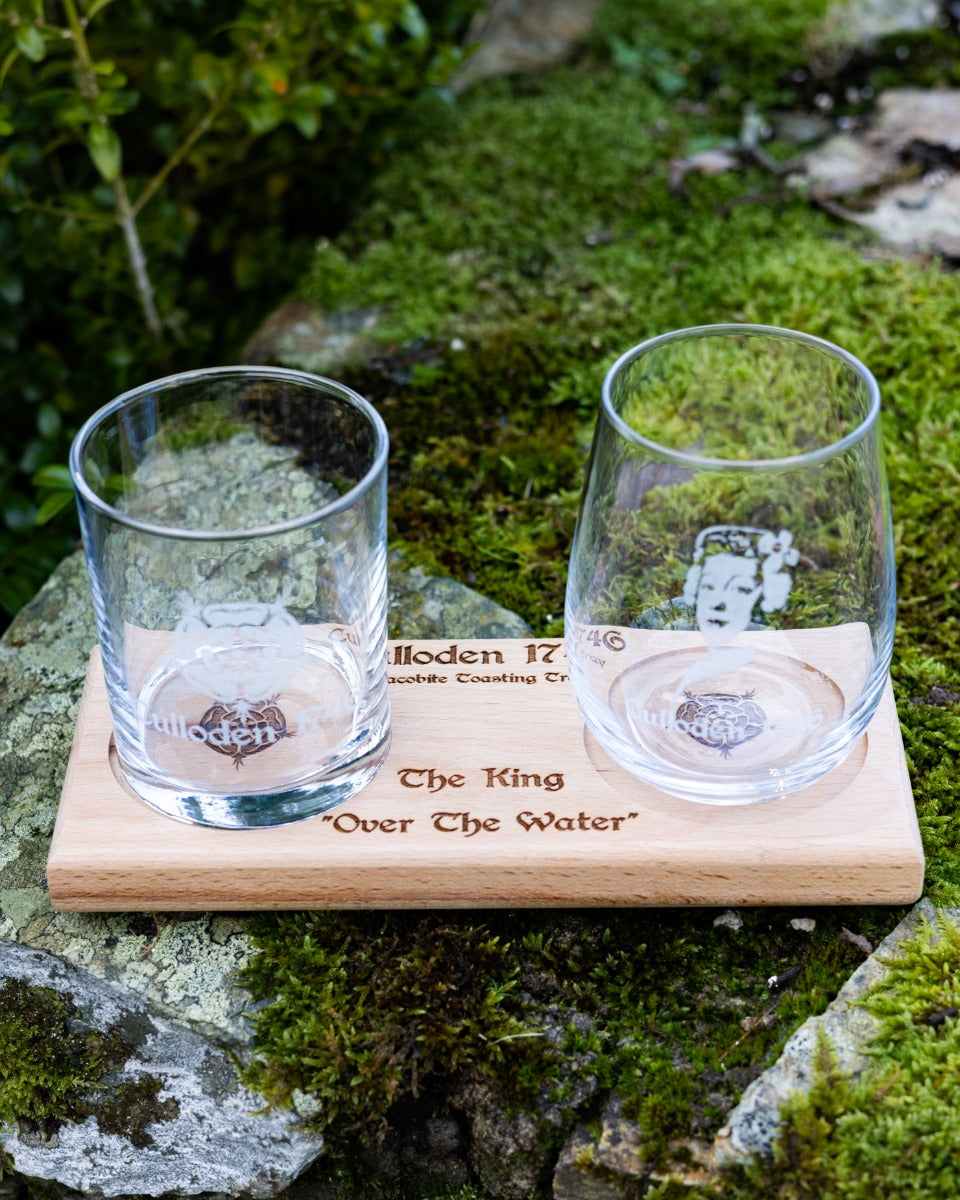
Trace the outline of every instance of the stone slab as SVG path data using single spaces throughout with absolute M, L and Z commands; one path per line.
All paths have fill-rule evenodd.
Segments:
M 54 1180 L 76 1190 L 106 1197 L 136 1194 L 159 1196 L 171 1193 L 186 1196 L 213 1191 L 267 1200 L 292 1182 L 321 1152 L 323 1139 L 292 1128 L 290 1114 L 279 1110 L 262 1112 L 263 1098 L 238 1084 L 235 1067 L 228 1055 L 203 1037 L 174 1022 L 151 1015 L 145 1002 L 129 991 L 45 953 L 8 943 L 0 943 L 0 977 L 36 988 L 51 988 L 80 1014 L 72 1020 L 76 1029 L 94 1029 L 125 1044 L 126 1062 L 90 1099 L 91 1114 L 81 1122 L 62 1123 L 51 1135 L 39 1136 L 26 1129 L 0 1132 L 0 1144 L 13 1155 L 17 1171 L 35 1178 Z M 114 1132 L 115 1110 L 125 1090 L 147 1081 L 159 1081 L 155 1119 L 147 1119 L 133 1131 L 135 1152 L 131 1153 L 130 1130 Z M 101 1128 L 102 1104 L 113 1119 Z

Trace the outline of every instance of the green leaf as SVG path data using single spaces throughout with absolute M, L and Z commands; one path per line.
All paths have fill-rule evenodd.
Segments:
M 6 269 L 0 275 L 0 299 L 12 306 L 20 304 L 24 295 L 23 279 Z
M 655 88 L 663 95 L 669 98 L 679 95 L 687 86 L 687 79 L 681 74 L 673 70 L 662 68 L 657 68 L 652 71 L 652 80 Z
M 251 132 L 256 136 L 261 136 L 275 128 L 283 121 L 285 115 L 283 105 L 271 99 L 261 101 L 242 103 L 237 103 L 237 109 L 246 120 Z
M 36 420 L 37 429 L 42 438 L 49 440 L 53 439 L 60 430 L 62 423 L 59 411 L 54 404 L 44 403 L 38 408 Z
M 104 8 L 114 1 L 112 0 L 93 0 L 88 9 L 86 15 L 86 19 L 88 23 Z
M 15 45 L 10 48 L 0 64 L 0 87 L 2 87 L 8 73 L 13 64 L 19 56 L 19 52 Z
M 29 440 L 20 455 L 18 466 L 21 471 L 31 475 L 45 464 L 49 457 L 50 448 L 48 443 L 41 438 L 36 437 Z
M 616 67 L 627 72 L 639 74 L 643 69 L 645 58 L 643 51 L 625 41 L 622 37 L 615 35 L 610 40 L 610 47 L 611 59 Z
M 224 62 L 209 52 L 203 51 L 194 55 L 190 61 L 189 79 L 192 85 L 196 86 L 207 99 L 214 100 L 226 84 L 228 69 Z M 164 63 L 164 68 L 169 74 L 169 83 L 174 87 L 178 86 L 181 76 L 176 63 L 172 61 Z
M 417 4 L 410 3 L 405 6 L 400 18 L 401 28 L 412 38 L 418 41 L 426 41 L 429 35 L 429 27 Z
M 317 134 L 320 127 L 320 123 L 316 113 L 307 111 L 302 113 L 294 114 L 291 117 L 292 122 L 303 137 L 311 141 Z
M 43 36 L 35 26 L 29 25 L 19 26 L 15 34 L 15 43 L 17 47 L 26 58 L 35 63 L 41 62 L 46 57 L 46 45 Z
M 325 107 L 334 103 L 338 97 L 335 90 L 327 84 L 316 82 L 305 82 L 297 85 L 291 92 L 291 100 L 300 106 L 308 105 L 314 107 Z
M 57 125 L 72 129 L 85 125 L 93 119 L 93 112 L 87 101 L 83 97 L 64 91 L 63 98 L 56 108 L 54 114 L 54 120 Z
M 119 177 L 122 159 L 122 150 L 120 140 L 112 128 L 104 124 L 97 123 L 90 126 L 87 137 L 87 147 L 90 157 L 101 176 L 108 183 L 114 182 Z
M 45 524 L 65 508 L 69 506 L 73 499 L 73 492 L 56 491 L 44 499 L 36 512 L 35 523 L 38 526 Z
M 253 70 L 254 75 L 260 83 L 262 90 L 277 96 L 286 96 L 289 90 L 288 74 L 285 66 L 278 62 L 272 61 L 265 61 L 256 65 Z
M 69 469 L 66 464 L 48 464 L 37 471 L 32 477 L 32 483 L 37 487 L 42 487 L 60 491 L 73 492 L 73 484 Z

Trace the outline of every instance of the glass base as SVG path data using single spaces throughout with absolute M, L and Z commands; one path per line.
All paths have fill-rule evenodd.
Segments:
M 133 796 L 167 816 L 189 824 L 226 829 L 252 829 L 273 827 L 300 821 L 323 813 L 344 803 L 357 794 L 372 781 L 386 757 L 391 742 L 388 730 L 380 741 L 364 755 L 317 779 L 294 787 L 270 791 L 223 794 L 193 792 L 157 784 L 155 780 L 142 777 L 122 764 L 112 742 L 110 749 L 110 762 L 115 777 Z
M 710 676 L 703 669 L 702 649 L 663 653 L 636 664 L 616 677 L 602 710 L 582 710 L 587 726 L 610 756 L 627 771 L 662 791 L 695 802 L 718 805 L 741 805 L 768 801 L 810 785 L 840 765 L 868 721 L 862 712 L 856 721 L 845 719 L 845 699 L 838 685 L 818 668 L 784 655 L 760 651 L 749 662 Z

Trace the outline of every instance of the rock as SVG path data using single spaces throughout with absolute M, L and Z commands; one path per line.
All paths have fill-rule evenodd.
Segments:
M 960 89 L 938 89 L 896 88 L 884 92 L 878 99 L 876 114 L 871 120 L 868 136 L 871 144 L 898 155 L 918 143 L 934 150 L 938 148 L 951 154 L 960 151 Z
M 635 1123 L 622 1116 L 622 1097 L 615 1093 L 609 1098 L 603 1115 L 599 1137 L 593 1136 L 583 1125 L 577 1128 L 561 1152 L 553 1178 L 553 1200 L 630 1200 L 644 1193 L 649 1184 L 668 1180 L 686 1186 L 701 1186 L 715 1181 L 716 1167 L 712 1146 L 688 1139 L 676 1150 L 682 1150 L 686 1165 L 670 1171 L 653 1171 L 645 1161 L 641 1134 Z
M 615 1093 L 609 1098 L 604 1114 L 599 1138 L 593 1138 L 582 1126 L 576 1130 L 561 1153 L 553 1178 L 553 1200 L 621 1200 L 637 1193 L 637 1189 L 651 1177 L 644 1167 L 640 1132 L 635 1124 L 624 1120 L 622 1113 L 622 1099 Z
M 816 919 L 808 917 L 792 918 L 789 923 L 791 928 L 799 932 L 812 933 L 816 927 Z
M 743 920 L 736 912 L 729 910 L 720 914 L 714 919 L 712 923 L 715 928 L 724 927 L 729 928 L 735 931 L 739 931 L 743 925 Z
M 451 1118 L 432 1116 L 409 1124 L 400 1131 L 396 1127 L 390 1130 L 385 1145 L 376 1148 L 377 1156 L 384 1160 L 363 1172 L 365 1179 L 382 1181 L 381 1190 L 388 1194 L 400 1179 L 403 1194 L 431 1196 L 454 1193 L 469 1182 L 469 1171 L 466 1160 L 467 1146 L 460 1125 Z M 370 1147 L 371 1159 L 374 1148 Z
M 823 1014 L 809 1018 L 787 1041 L 778 1060 L 749 1085 L 717 1136 L 715 1146 L 719 1162 L 742 1161 L 755 1153 L 770 1155 L 778 1128 L 781 1104 L 792 1094 L 810 1089 L 813 1077 L 813 1066 L 819 1034 L 824 1034 L 832 1045 L 840 1072 L 853 1075 L 868 1062 L 863 1049 L 877 1028 L 874 1019 L 854 1003 L 887 974 L 885 960 L 892 956 L 898 946 L 913 934 L 922 919 L 934 920 L 936 909 L 925 899 L 920 901 L 849 978 Z
M 65 1122 L 33 1138 L 25 1125 L 1 1138 L 19 1173 L 38 1179 L 51 1179 L 89 1195 L 110 1197 L 137 1193 L 156 1197 L 171 1192 L 186 1196 L 212 1191 L 266 1200 L 287 1185 L 315 1159 L 322 1147 L 322 1138 L 291 1131 L 289 1115 L 279 1110 L 258 1115 L 264 1100 L 239 1085 L 233 1064 L 225 1052 L 183 1026 L 150 1014 L 144 1001 L 129 991 L 43 952 L 0 942 L 0 979 L 24 981 L 31 989 L 51 989 L 69 1001 L 76 1014 L 71 1021 L 71 1033 L 94 1030 L 120 1049 L 118 1066 L 89 1097 L 90 1114 L 82 1122 Z
M 511 1114 L 482 1079 L 468 1083 L 452 1096 L 453 1103 L 466 1117 L 471 1131 L 469 1165 L 485 1189 L 500 1200 L 526 1200 L 533 1193 L 539 1193 L 548 1179 L 554 1152 L 533 1115 L 527 1112 Z
M 388 618 L 392 637 L 399 639 L 453 637 L 507 638 L 529 636 L 529 628 L 521 618 L 451 578 L 429 575 L 420 567 L 397 570 L 398 560 L 393 559 L 388 606 Z
M 887 243 L 905 251 L 927 251 L 952 259 L 960 259 L 960 174 L 895 187 L 882 196 L 871 214 L 856 214 L 856 223 L 873 231 Z
M 595 1142 L 586 1127 L 578 1126 L 562 1150 L 553 1177 L 553 1200 L 624 1200 L 626 1193 L 623 1186 L 626 1181 L 609 1180 L 594 1168 Z
M 236 914 L 56 913 L 50 905 L 45 884 L 45 865 L 89 653 L 96 640 L 85 564 L 80 552 L 66 559 L 0 640 L 0 823 L 0 981 L 25 978 L 52 988 L 81 1013 L 76 1019 L 105 1034 L 135 1020 L 144 1033 L 132 1039 L 129 1060 L 112 1075 L 108 1093 L 116 1094 L 146 1076 L 161 1080 L 158 1105 L 170 1100 L 180 1116 L 147 1124 L 144 1133 L 154 1140 L 142 1149 L 120 1134 L 98 1132 L 95 1114 L 76 1127 L 60 1126 L 53 1146 L 12 1128 L 0 1129 L 0 1145 L 13 1159 L 16 1172 L 93 1195 L 157 1194 L 167 1191 L 267 1198 L 277 1193 L 321 1152 L 321 1140 L 298 1129 L 291 1114 L 249 1116 L 263 1106 L 262 1099 L 240 1089 L 231 1056 L 248 1054 L 252 1030 L 246 1011 L 252 999 L 235 981 L 250 952 L 245 919 Z M 417 569 L 408 573 L 396 558 L 390 568 L 391 636 L 522 636 L 527 628 L 519 618 L 451 580 L 438 580 Z
M 697 152 L 685 158 L 675 158 L 671 160 L 669 175 L 669 188 L 671 193 L 677 195 L 683 194 L 686 176 L 690 174 L 711 175 L 721 174 L 741 169 L 743 163 L 735 150 L 719 148 Z
M 833 132 L 833 126 L 829 119 L 819 114 L 800 111 L 781 111 L 769 114 L 776 138 L 798 145 L 803 145 L 821 141 Z
M 568 59 L 591 28 L 600 0 L 491 0 L 486 9 L 476 16 L 466 39 L 468 45 L 475 44 L 475 49 L 451 84 L 453 91 L 462 91 L 478 80 L 507 74 L 535 72 Z
M 469 1129 L 469 1163 L 483 1187 L 498 1200 L 527 1200 L 533 1194 L 540 1195 L 548 1183 L 555 1162 L 560 1134 L 568 1122 L 570 1113 L 579 1109 L 594 1096 L 599 1083 L 589 1071 L 594 1055 L 585 1053 L 581 1059 L 567 1061 L 564 1066 L 565 1077 L 552 1078 L 550 1087 L 545 1087 L 530 1111 L 515 1112 L 482 1074 L 466 1076 L 450 1095 L 450 1105 L 462 1114 Z M 570 1027 L 585 1037 L 594 1025 L 590 1017 L 574 1010 L 561 1010 L 548 1006 L 537 1013 L 537 1021 L 547 1042 L 558 1046 L 563 1043 Z
M 465 1160 L 466 1144 L 460 1125 L 450 1118 L 433 1117 L 426 1120 L 422 1129 L 415 1130 L 401 1154 L 406 1176 L 415 1178 L 417 1191 L 422 1195 L 456 1191 L 468 1183 L 468 1173 Z
M 807 48 L 820 70 L 837 70 L 858 51 L 869 52 L 882 37 L 919 32 L 936 27 L 940 18 L 940 5 L 934 0 L 837 0 L 808 33 Z
M 802 182 L 818 197 L 838 197 L 851 195 L 868 188 L 877 187 L 886 182 L 898 168 L 898 160 L 885 153 L 878 153 L 877 149 L 866 140 L 862 132 L 856 134 L 844 132 L 835 135 L 804 156 L 805 177 Z
M 244 362 L 279 364 L 327 376 L 335 376 L 340 370 L 368 361 L 375 345 L 369 335 L 378 322 L 381 312 L 377 307 L 369 307 L 324 313 L 305 300 L 290 300 L 269 314 L 247 342 L 243 352 Z
M 960 90 L 925 90 L 913 88 L 898 88 L 886 91 L 879 98 L 875 109 L 863 127 L 854 133 L 840 133 L 804 156 L 804 165 L 810 185 L 817 194 L 835 196 L 850 195 L 897 179 L 903 174 L 904 156 L 909 152 L 912 161 L 922 163 L 923 147 L 932 156 L 951 156 L 960 151 Z
M 851 930 L 844 926 L 841 930 L 839 935 L 840 939 L 847 942 L 860 950 L 863 954 L 868 956 L 873 953 L 873 944 L 863 935 Z
M 876 110 L 861 130 L 839 133 L 804 155 L 805 184 L 818 199 L 831 201 L 873 191 L 867 208 L 857 206 L 843 209 L 833 203 L 830 209 L 861 226 L 873 230 L 882 240 L 904 251 L 930 251 L 952 258 L 960 258 L 960 174 L 954 169 L 960 149 L 960 90 L 926 90 L 906 88 L 888 90 L 879 98 Z
M 469 1183 L 464 1132 L 458 1122 L 447 1116 L 430 1115 L 429 1105 L 414 1102 L 400 1106 L 403 1112 L 393 1114 L 395 1122 L 390 1124 L 383 1135 L 363 1140 L 357 1145 L 353 1176 L 364 1181 L 364 1196 L 453 1196 Z M 321 1160 L 314 1169 L 307 1172 L 288 1190 L 284 1200 L 356 1200 L 356 1193 L 348 1182 L 330 1178 Z

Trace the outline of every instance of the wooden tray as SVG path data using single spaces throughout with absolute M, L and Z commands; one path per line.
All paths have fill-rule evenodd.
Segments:
M 843 766 L 811 788 L 763 805 L 718 808 L 675 799 L 640 782 L 615 765 L 585 731 L 567 681 L 563 645 L 560 641 L 464 640 L 390 643 L 393 740 L 389 757 L 372 785 L 341 808 L 297 824 L 265 830 L 224 831 L 185 825 L 159 814 L 132 796 L 111 765 L 111 728 L 98 650 L 92 654 L 48 863 L 50 898 L 57 909 L 106 911 L 566 906 L 908 904 L 921 895 L 924 860 L 890 683 L 873 722 Z

